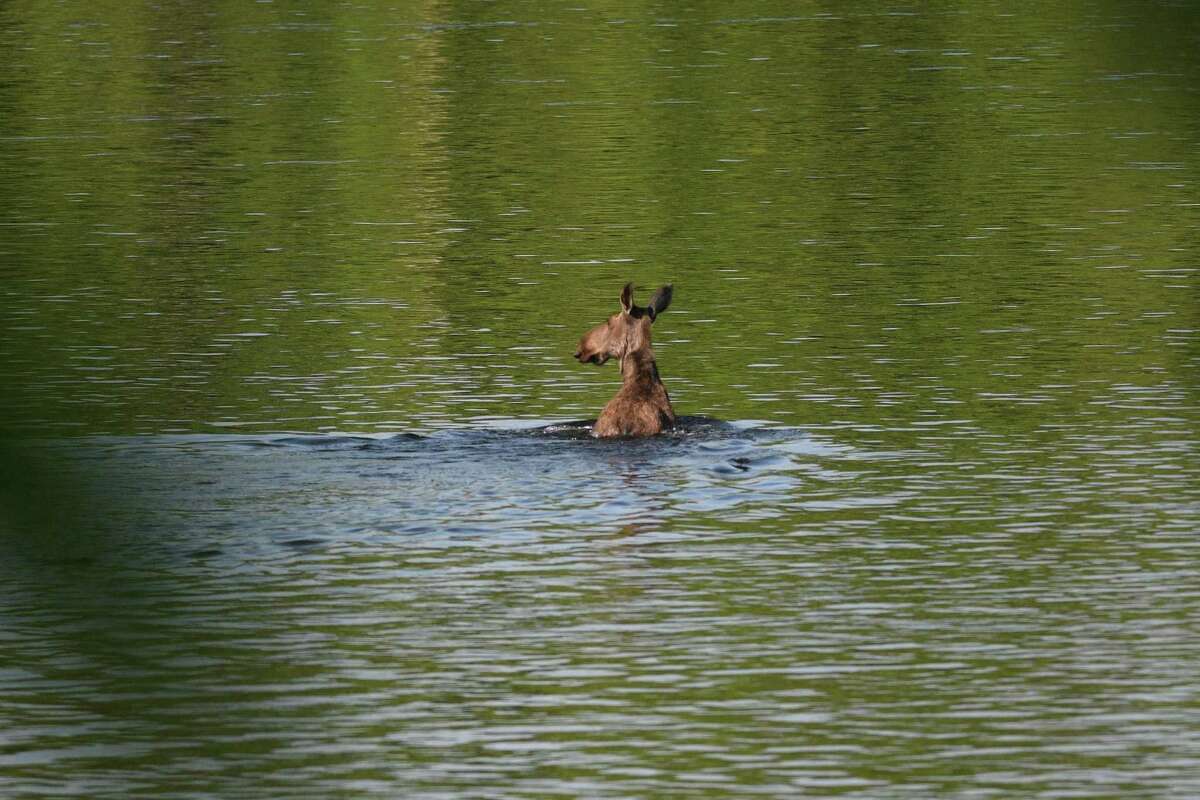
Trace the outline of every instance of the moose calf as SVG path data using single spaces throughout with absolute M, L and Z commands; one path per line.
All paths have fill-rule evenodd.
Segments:
M 672 285 L 666 285 L 659 289 L 644 308 L 633 303 L 633 284 L 625 284 L 620 297 L 621 310 L 585 334 L 580 341 L 574 357 L 580 362 L 601 365 L 614 356 L 620 360 L 623 386 L 605 407 L 593 427 L 593 435 L 599 437 L 655 435 L 674 426 L 675 418 L 668 394 L 660 378 L 651 346 L 651 326 L 659 314 L 666 310 L 672 299 Z

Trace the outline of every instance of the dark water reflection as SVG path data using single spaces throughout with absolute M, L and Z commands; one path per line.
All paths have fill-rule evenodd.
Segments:
M 828 7 L 732 2 L 688 6 L 405 3 L 376 6 L 301 2 L 244 4 L 0 4 L 0 643 L 0 794 L 18 796 L 793 797 L 1189 798 L 1200 794 L 1200 597 L 1193 587 L 1200 525 L 1197 180 L 1199 37 L 1194 9 L 1176 2 Z M 654 325 L 657 359 L 679 414 L 696 415 L 681 434 L 645 442 L 601 442 L 541 425 L 595 415 L 615 389 L 615 370 L 580 367 L 570 358 L 578 335 L 612 311 L 624 281 L 676 284 L 675 303 Z

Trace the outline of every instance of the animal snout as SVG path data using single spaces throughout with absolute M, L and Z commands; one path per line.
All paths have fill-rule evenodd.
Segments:
M 581 347 L 575 351 L 574 357 L 581 363 L 587 363 L 598 364 L 602 363 L 601 358 L 601 354 L 597 352 L 590 352 Z

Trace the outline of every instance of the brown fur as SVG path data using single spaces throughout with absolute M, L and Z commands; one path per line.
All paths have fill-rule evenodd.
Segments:
M 593 435 L 600 437 L 654 435 L 674 426 L 675 418 L 668 394 L 659 376 L 651 344 L 651 326 L 657 315 L 668 307 L 672 294 L 672 286 L 664 286 L 653 297 L 646 308 L 633 305 L 632 284 L 626 284 L 621 296 L 622 310 L 588 332 L 581 338 L 575 356 L 581 363 L 603 364 L 610 358 L 620 358 L 623 385 L 602 411 L 593 428 Z

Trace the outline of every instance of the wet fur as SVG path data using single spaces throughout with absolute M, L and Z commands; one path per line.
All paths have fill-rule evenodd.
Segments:
M 620 360 L 623 386 L 605 407 L 593 428 L 593 435 L 599 437 L 655 435 L 674 426 L 675 416 L 667 391 L 660 378 L 651 344 L 651 325 L 658 315 L 667 309 L 672 297 L 672 287 L 668 284 L 657 291 L 646 308 L 633 304 L 632 284 L 627 284 L 621 294 L 622 310 L 588 332 L 581 339 L 574 356 L 582 363 L 602 364 L 612 357 Z

